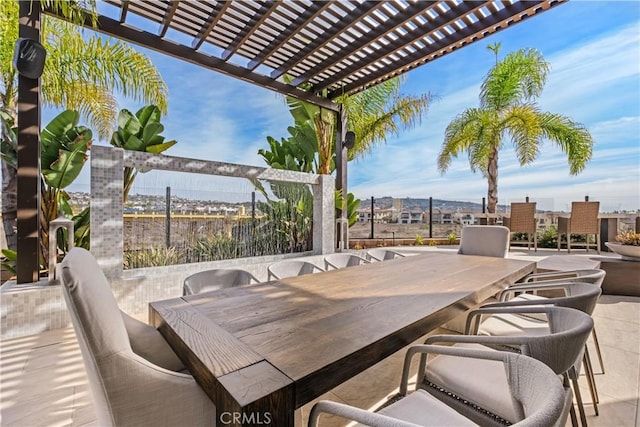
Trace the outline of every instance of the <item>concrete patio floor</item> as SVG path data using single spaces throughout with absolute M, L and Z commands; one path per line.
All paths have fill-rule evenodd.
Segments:
M 1 341 L 0 360 L 0 424 L 4 426 L 97 426 L 89 388 L 75 334 L 71 328 L 63 328 L 25 337 Z M 595 360 L 596 379 L 600 397 L 600 416 L 594 416 L 585 378 L 580 379 L 589 425 L 611 427 L 640 426 L 640 298 L 606 295 L 601 297 L 594 316 L 603 352 L 606 374 L 599 374 L 599 368 Z M 395 392 L 400 376 L 403 355 L 401 351 L 328 393 L 323 398 L 347 403 L 364 408 L 374 407 Z M 296 412 L 296 425 L 305 426 L 311 403 Z M 348 424 L 343 420 L 326 418 L 321 426 L 343 426 Z

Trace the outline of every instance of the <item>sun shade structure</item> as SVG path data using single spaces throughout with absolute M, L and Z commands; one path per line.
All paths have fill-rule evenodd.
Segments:
M 287 95 L 339 112 L 339 105 L 333 101 L 343 94 L 353 94 L 397 76 L 560 4 L 565 0 L 519 1 L 424 1 L 391 0 L 385 1 L 343 0 L 329 1 L 293 0 L 280 1 L 266 0 L 242 1 L 198 0 L 180 1 L 158 0 L 104 0 L 100 5 L 95 30 L 257 85 Z M 18 185 L 21 189 L 17 201 L 18 231 L 18 249 L 21 255 L 17 270 L 17 283 L 38 281 L 38 232 L 37 201 L 39 197 L 38 176 L 39 82 L 20 77 L 18 109 Z M 20 36 L 38 40 L 40 36 L 40 2 L 22 1 L 20 11 Z M 336 188 L 346 191 L 346 148 L 337 151 Z M 346 134 L 346 114 L 341 114 L 336 131 L 342 141 Z M 54 10 L 45 8 L 42 13 L 59 16 Z M 86 17 L 85 25 L 91 26 L 91 18 Z M 342 231 L 339 242 L 349 234 Z
M 344 94 L 352 94 L 399 75 L 561 3 L 557 0 L 535 1 L 360 1 L 227 1 L 105 0 L 118 10 L 107 7 L 98 20 L 98 30 L 276 91 L 312 101 L 331 108 L 330 100 Z M 288 85 L 283 80 L 285 74 L 293 80 Z

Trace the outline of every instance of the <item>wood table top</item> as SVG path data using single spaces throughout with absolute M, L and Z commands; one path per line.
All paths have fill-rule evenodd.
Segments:
M 436 253 L 429 253 L 381 262 L 229 289 L 164 301 L 151 303 L 151 319 L 194 375 L 209 394 L 215 396 L 216 382 L 239 390 L 228 392 L 248 405 L 277 390 L 287 389 L 286 396 L 293 392 L 293 406 L 297 408 L 359 373 L 484 300 L 535 269 L 535 262 L 508 259 Z

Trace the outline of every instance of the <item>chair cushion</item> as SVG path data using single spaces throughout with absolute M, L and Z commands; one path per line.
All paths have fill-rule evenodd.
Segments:
M 547 299 L 545 297 L 528 293 L 523 293 L 512 299 L 509 301 L 526 301 L 539 300 L 543 300 Z M 542 313 L 528 313 L 520 315 L 522 316 L 538 320 L 543 322 L 547 322 L 547 318 L 546 314 Z
M 132 348 L 135 353 L 156 365 L 172 371 L 180 372 L 185 370 L 186 368 L 159 332 L 153 327 L 135 319 L 123 312 L 122 315 Z
M 462 415 L 447 405 L 423 390 L 418 389 L 404 398 L 380 410 L 379 413 L 408 422 L 412 422 L 421 426 L 451 426 L 453 427 L 476 426 L 478 425 Z
M 500 336 L 545 335 L 550 333 L 549 327 L 545 317 L 545 321 L 519 315 L 511 314 L 494 314 L 481 323 L 478 332 L 481 335 Z
M 515 423 L 518 419 L 513 405 L 504 364 L 500 361 L 486 360 L 439 355 L 430 361 L 427 366 L 426 377 L 431 382 L 440 386 L 464 399 L 468 400 L 489 411 L 507 420 Z M 458 343 L 453 346 L 480 350 L 492 350 L 480 344 Z

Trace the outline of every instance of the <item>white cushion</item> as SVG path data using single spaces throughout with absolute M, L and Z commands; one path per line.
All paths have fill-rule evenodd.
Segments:
M 549 334 L 550 332 L 545 315 L 545 322 L 540 320 L 513 314 L 494 314 L 481 323 L 477 334 L 495 336 L 513 336 L 532 335 L 537 336 Z
M 426 378 L 433 383 L 439 385 L 462 398 L 473 402 L 485 409 L 507 420 L 515 423 L 518 419 L 514 407 L 503 362 L 498 361 L 440 355 L 430 361 L 427 366 Z M 463 343 L 465 344 L 455 344 L 454 347 L 461 347 L 479 350 L 491 350 L 490 348 L 477 344 Z
M 509 301 L 522 301 L 543 300 L 548 299 L 542 296 L 527 293 L 523 293 L 512 299 Z M 544 322 L 548 321 L 547 315 L 544 313 L 527 313 L 520 315 L 527 317 L 539 320 Z
M 473 422 L 425 391 L 419 389 L 397 402 L 379 411 L 379 413 L 408 422 L 414 423 L 423 426 L 453 427 L 478 426 Z

